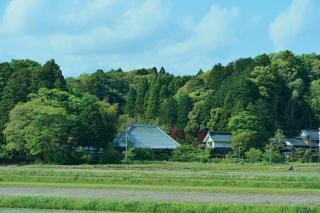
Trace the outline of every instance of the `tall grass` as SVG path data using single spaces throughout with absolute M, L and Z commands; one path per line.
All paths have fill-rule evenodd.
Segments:
M 195 213 L 199 212 L 203 213 L 222 212 L 240 213 L 244 212 L 257 213 L 275 213 L 279 212 L 298 213 L 320 213 L 320 206 L 289 206 L 267 205 L 243 205 L 221 204 L 188 203 L 174 202 L 164 202 L 142 201 L 120 201 L 96 199 L 82 200 L 84 199 L 71 199 L 52 197 L 0 197 L 0 208 L 18 208 L 41 209 L 52 209 L 75 210 L 105 211 L 132 212 L 147 212 L 170 213 L 176 213 L 180 212 L 189 213 Z

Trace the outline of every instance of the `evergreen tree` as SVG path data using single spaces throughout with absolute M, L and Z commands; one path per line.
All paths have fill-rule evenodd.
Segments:
M 155 77 L 152 82 L 150 88 L 150 92 L 148 96 L 147 105 L 145 116 L 146 119 L 149 120 L 157 118 L 158 114 L 159 106 L 159 90 L 157 82 L 157 77 Z
M 148 82 L 146 78 L 142 78 L 138 81 L 136 89 L 137 88 L 136 94 L 137 93 L 136 97 L 135 106 L 135 110 L 136 114 L 138 114 L 143 115 L 144 113 L 145 107 L 144 107 L 146 96 L 148 89 Z
M 178 129 L 184 130 L 185 126 L 187 125 L 188 119 L 188 115 L 191 110 L 192 107 L 191 102 L 189 97 L 185 95 L 178 95 L 176 99 L 177 99 L 177 125 L 176 125 Z
M 37 80 L 38 81 L 34 83 L 38 83 L 37 88 L 42 88 L 42 87 L 51 89 L 55 88 L 65 90 L 66 88 L 66 82 L 63 76 L 59 66 L 54 62 L 56 61 L 52 59 L 48 61 L 41 67 L 41 68 L 39 72 L 35 72 L 34 75 L 36 75 Z
M 175 125 L 177 118 L 177 105 L 176 100 L 172 97 L 170 97 L 164 101 L 161 106 L 160 113 L 159 118 L 160 116 L 160 123 L 166 125 L 170 126 L 168 127 L 172 127 Z
M 125 110 L 127 114 L 131 117 L 134 117 L 135 115 L 135 106 L 136 98 L 137 94 L 135 89 L 132 86 L 129 91 L 127 99 L 126 108 Z
M 163 103 L 165 99 L 169 96 L 169 93 L 167 85 L 164 85 L 161 87 L 159 100 L 161 100 L 158 102 Z

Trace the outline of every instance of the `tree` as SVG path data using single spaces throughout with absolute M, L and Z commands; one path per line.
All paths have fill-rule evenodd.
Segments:
M 278 152 L 279 154 L 280 150 L 280 143 L 285 141 L 286 140 L 286 136 L 284 135 L 282 130 L 281 129 L 277 129 L 274 134 L 274 136 L 269 139 L 269 143 L 266 148 L 274 152 Z
M 210 119 L 207 124 L 208 128 L 211 130 L 219 131 L 223 131 L 227 129 L 228 116 L 227 112 L 226 112 L 221 108 L 212 108 L 210 112 Z
M 169 95 L 169 93 L 167 85 L 164 85 L 161 87 L 159 99 L 160 104 L 164 102 L 164 101 Z
M 191 102 L 189 97 L 185 95 L 179 95 L 176 97 L 177 103 L 177 128 L 181 129 L 182 130 L 184 129 L 188 121 L 188 114 L 191 110 L 192 107 Z
M 262 153 L 259 149 L 251 148 L 250 147 L 249 151 L 245 152 L 245 156 L 247 161 L 251 163 L 255 163 L 259 161 L 260 161 L 262 154 Z
M 150 91 L 147 101 L 147 106 L 145 114 L 145 118 L 148 120 L 154 119 L 156 118 L 158 114 L 159 104 L 159 89 L 157 83 L 157 78 L 155 77 L 152 82 L 151 84 Z
M 129 91 L 127 99 L 126 108 L 125 110 L 127 114 L 131 117 L 134 117 L 135 113 L 135 109 L 136 95 L 137 97 L 136 91 L 132 86 Z
M 4 132 L 6 141 L 5 150 L 8 156 L 13 160 L 19 155 L 19 161 L 40 160 L 44 162 L 63 163 L 70 163 L 80 158 L 75 155 L 76 149 L 80 146 L 86 146 L 95 147 L 97 157 L 99 155 L 98 151 L 107 151 L 109 145 L 113 140 L 116 130 L 117 121 L 116 117 L 117 105 L 109 105 L 106 103 L 98 100 L 98 98 L 86 93 L 82 97 L 78 97 L 68 94 L 67 92 L 55 89 L 51 90 L 43 88 L 36 94 L 31 94 L 28 102 L 19 104 L 10 112 L 10 119 Z
M 185 131 L 190 134 L 194 137 L 196 137 L 202 127 L 201 124 L 201 119 L 200 114 L 201 116 L 201 109 L 202 111 L 204 101 L 200 101 L 200 102 L 195 103 L 193 107 L 192 111 L 189 112 L 188 117 L 188 122 L 185 128 Z
M 320 120 L 320 80 L 315 80 L 311 82 L 310 93 L 310 98 L 309 102 L 312 109 L 316 117 Z
M 257 147 L 256 146 L 257 135 L 255 132 L 248 130 L 247 131 L 243 131 L 235 134 L 234 136 L 233 134 L 232 145 L 232 149 L 234 153 L 234 154 L 241 155 L 238 157 L 240 157 L 251 148 Z
M 139 80 L 137 84 L 137 92 L 135 106 L 135 112 L 138 114 L 143 115 L 144 113 L 144 105 L 146 96 L 148 89 L 148 82 L 146 78 L 143 78 Z
M 254 68 L 254 69 L 251 73 L 249 78 L 257 87 L 261 96 L 268 99 L 273 96 L 276 92 L 277 90 L 276 79 L 276 75 L 274 71 L 272 70 L 270 66 L 264 67 L 260 67 L 258 66 Z
M 264 129 L 263 128 L 259 119 L 254 115 L 253 115 L 246 111 L 244 111 L 234 116 L 229 120 L 228 125 L 229 130 L 233 133 L 236 134 L 240 132 L 247 131 L 251 131 L 260 132 Z
M 39 100 L 35 100 L 23 104 L 19 104 L 14 108 L 10 114 L 10 119 L 4 132 L 6 139 L 6 143 L 5 147 L 11 158 L 19 157 L 20 160 L 33 160 L 38 159 L 44 162 L 61 163 L 70 162 L 70 157 L 72 156 L 71 151 L 76 144 L 77 130 L 76 132 L 77 125 L 75 117 L 67 113 L 66 110 L 60 107 L 55 107 L 43 105 Z
M 160 123 L 163 124 L 170 126 L 168 127 L 172 127 L 176 124 L 177 118 L 177 105 L 176 101 L 173 97 L 169 97 L 163 102 L 161 106 L 159 118 L 160 118 Z
M 51 89 L 55 88 L 63 90 L 65 90 L 67 86 L 64 78 L 60 69 L 59 65 L 56 64 L 54 59 L 51 59 L 44 64 L 39 71 L 34 73 L 36 80 L 35 84 L 37 84 L 36 88 L 41 88 L 43 87 Z

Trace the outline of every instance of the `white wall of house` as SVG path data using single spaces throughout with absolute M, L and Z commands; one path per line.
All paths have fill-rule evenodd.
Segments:
M 205 139 L 204 138 L 204 143 L 206 143 L 206 147 L 211 148 L 231 148 L 231 143 L 226 141 L 214 141 L 212 137 L 208 135 L 207 135 Z

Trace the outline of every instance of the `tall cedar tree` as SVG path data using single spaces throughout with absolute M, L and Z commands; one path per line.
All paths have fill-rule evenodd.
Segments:
M 177 99 L 177 125 L 176 125 L 178 129 L 184 130 L 185 127 L 188 121 L 188 114 L 191 110 L 192 107 L 191 102 L 189 97 L 185 95 L 178 95 L 176 99 Z
M 148 98 L 147 106 L 146 111 L 145 118 L 148 120 L 156 119 L 158 115 L 159 105 L 159 87 L 157 83 L 157 75 L 152 81 L 150 88 L 150 92 Z
M 146 78 L 142 78 L 138 81 L 137 86 L 137 92 L 135 106 L 135 112 L 138 114 L 143 115 L 144 113 L 144 105 L 146 97 L 146 96 L 148 89 L 148 80 Z
M 135 113 L 135 106 L 136 98 L 137 94 L 135 89 L 132 87 L 131 87 L 128 94 L 127 99 L 125 111 L 130 117 L 134 117 Z
M 173 97 L 169 97 L 161 104 L 160 115 L 159 114 L 161 124 L 168 125 L 169 127 L 173 127 L 176 123 L 177 119 L 177 105 L 176 101 Z

